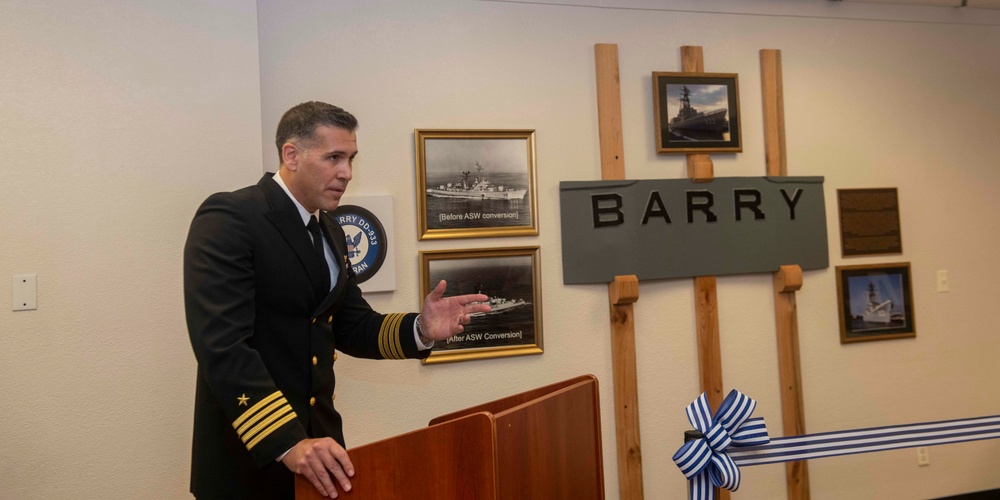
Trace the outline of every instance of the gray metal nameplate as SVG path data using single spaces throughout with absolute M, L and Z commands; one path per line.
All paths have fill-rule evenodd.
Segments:
M 769 272 L 777 271 L 780 265 L 797 265 L 804 269 L 826 268 L 829 264 L 823 184 L 824 177 L 723 177 L 699 184 L 687 179 L 603 181 L 564 181 L 560 183 L 563 268 L 564 284 L 613 282 L 615 275 L 635 275 L 641 280 Z

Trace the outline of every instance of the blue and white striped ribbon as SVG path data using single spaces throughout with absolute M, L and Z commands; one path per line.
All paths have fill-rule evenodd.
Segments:
M 767 444 L 731 450 L 729 455 L 738 466 L 750 466 L 873 452 L 905 448 L 1000 438 L 1000 415 L 993 416 L 943 421 L 801 435 L 797 436 L 774 438 Z
M 686 408 L 689 422 L 702 433 L 703 437 L 686 442 L 673 456 L 673 460 L 690 481 L 690 498 L 698 500 L 714 500 L 714 486 L 736 491 L 740 483 L 739 469 L 726 450 L 741 447 L 763 445 L 769 442 L 765 424 L 762 418 L 749 418 L 757 404 L 754 400 L 732 389 L 713 416 L 710 411 L 705 392 Z
M 672 457 L 689 481 L 690 499 L 695 500 L 714 500 L 714 486 L 736 491 L 740 481 L 739 466 L 751 466 L 924 446 L 965 442 L 1000 438 L 1000 415 L 972 418 L 811 434 L 769 439 L 762 418 L 749 418 L 756 405 L 755 401 L 733 389 L 712 418 L 705 393 L 686 408 L 689 422 L 705 436 L 685 443 Z

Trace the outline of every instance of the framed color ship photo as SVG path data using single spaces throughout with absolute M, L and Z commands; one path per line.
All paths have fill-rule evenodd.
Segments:
M 738 90 L 738 74 L 714 73 L 695 73 L 653 72 L 654 114 L 657 153 L 679 153 L 742 152 Z
M 841 343 L 848 343 L 865 341 L 915 337 L 916 333 L 910 275 L 910 263 L 890 263 L 886 264 L 848 266 L 836 266 L 836 273 L 841 332 Z
M 474 314 L 470 323 L 464 327 L 463 332 L 445 341 L 436 342 L 429 357 L 422 361 L 426 364 L 536 354 L 542 354 L 542 319 L 539 246 L 489 249 L 426 251 L 420 253 L 421 269 L 421 296 L 425 296 L 442 280 L 447 281 L 446 296 L 480 293 L 489 296 L 490 312 Z
M 535 130 L 418 130 L 414 132 L 415 143 L 419 239 L 435 239 L 538 235 L 535 177 Z

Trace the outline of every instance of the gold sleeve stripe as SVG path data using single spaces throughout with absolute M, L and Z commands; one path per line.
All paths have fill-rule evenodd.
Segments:
M 392 315 L 386 315 L 383 319 L 380 329 L 378 339 L 378 344 L 379 350 L 383 358 L 386 358 L 386 347 L 385 336 L 386 325 Z
M 404 359 L 405 356 L 400 342 L 399 335 L 400 324 L 405 315 L 401 313 L 392 313 L 385 316 L 382 323 L 379 335 L 379 345 L 382 356 L 387 359 Z
M 296 418 L 297 415 L 293 412 L 282 418 L 263 431 L 263 432 L 246 445 L 248 450 L 250 450 L 263 439 L 288 422 Z
M 232 424 L 234 428 L 239 428 L 244 421 L 258 412 L 264 407 L 276 399 L 281 397 L 284 401 L 283 394 L 279 391 L 274 392 L 249 408 L 239 417 Z
M 262 410 L 253 418 L 249 419 L 236 429 L 239 435 L 244 435 L 249 427 L 256 425 L 260 420 L 262 418 L 272 413 L 276 409 L 281 406 L 288 406 L 286 399 L 282 397 Z
M 399 314 L 397 321 L 395 323 L 391 339 L 394 343 L 395 350 L 398 354 L 398 359 L 405 359 L 405 354 L 401 343 L 400 336 L 400 328 L 403 320 L 406 314 Z M 410 334 L 412 337 L 413 333 L 411 330 Z
M 380 352 L 383 358 L 390 359 L 396 358 L 389 352 L 390 346 L 389 338 L 392 334 L 388 331 L 391 330 L 391 325 L 397 314 L 388 314 L 383 319 L 380 329 L 378 341 Z
M 278 426 L 267 426 L 279 418 L 283 421 L 287 421 L 289 415 L 294 419 L 296 415 L 289 404 L 285 404 L 265 419 L 261 420 L 258 424 L 251 428 L 240 436 L 244 443 L 246 442 L 249 450 L 250 442 L 257 442 L 265 437 L 275 430 Z

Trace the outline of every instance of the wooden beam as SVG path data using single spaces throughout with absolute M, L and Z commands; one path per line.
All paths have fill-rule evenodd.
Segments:
M 616 276 L 612 283 L 609 291 L 611 304 L 616 305 L 622 305 L 631 304 L 637 301 L 639 293 L 638 286 L 638 278 L 634 275 L 628 275 L 626 276 Z
M 707 393 L 708 402 L 713 411 L 721 405 L 723 397 L 721 347 L 718 317 L 718 304 L 716 286 L 716 278 L 712 276 L 694 277 L 695 309 L 697 336 L 697 346 L 699 361 L 699 378 L 702 390 Z M 688 154 L 687 158 L 688 176 L 696 182 L 711 182 L 714 178 L 714 167 L 710 156 L 706 154 Z M 703 49 L 699 46 L 681 46 L 682 71 L 688 73 L 704 73 Z M 715 496 L 720 500 L 730 500 L 729 490 L 715 488 Z
M 688 177 L 696 182 L 710 182 L 714 177 L 714 165 L 709 155 L 705 154 L 687 154 L 687 171 Z M 681 46 L 682 71 L 688 73 L 704 73 L 703 50 L 701 46 Z
M 621 499 L 632 499 L 639 500 L 643 499 L 642 474 L 637 379 L 635 353 L 634 318 L 633 304 L 638 298 L 638 278 L 634 275 L 628 276 L 616 276 L 615 281 L 609 284 L 609 295 L 612 338 L 612 364 L 614 380 L 614 396 L 618 461 L 619 495 Z
M 802 435 L 806 433 L 802 392 L 796 300 L 795 291 L 783 291 L 786 285 L 780 271 L 774 274 L 774 295 L 776 328 L 779 369 L 779 379 L 782 409 L 783 437 Z M 807 461 L 797 461 L 786 463 L 786 484 L 789 500 L 808 500 L 810 496 Z
M 638 279 L 633 276 L 615 276 L 615 281 L 609 284 L 609 300 L 612 341 L 612 355 L 619 492 L 619 498 L 623 500 L 643 500 L 643 490 L 636 367 L 633 304 L 638 298 Z M 618 57 L 618 48 L 616 44 L 595 44 L 595 51 L 599 132 L 601 156 L 602 180 L 621 180 L 625 178 L 621 116 L 621 108 Z
M 597 83 L 598 117 L 602 175 L 602 180 L 625 180 L 623 144 L 618 56 L 618 46 L 614 44 L 595 44 L 595 56 Z
M 783 88 L 780 50 L 766 49 L 760 51 L 760 56 L 763 102 L 766 170 L 768 176 L 787 176 L 787 170 L 783 100 Z
M 795 293 L 802 285 L 802 271 L 798 265 L 782 266 L 774 275 L 773 280 L 780 387 L 784 437 L 806 434 L 802 392 L 796 300 Z M 760 53 L 765 139 L 766 171 L 769 176 L 787 176 L 781 60 L 780 50 L 763 49 Z M 810 496 L 807 461 L 786 463 L 786 485 L 789 500 L 808 500 Z
M 681 52 L 682 72 L 691 73 L 704 73 L 704 65 L 703 48 L 700 46 L 681 46 Z
M 796 265 L 780 266 L 779 270 L 775 275 L 776 280 L 775 285 L 776 291 L 783 292 L 794 292 L 800 289 L 803 283 L 802 271 L 800 266 Z
M 689 178 L 696 182 L 711 182 L 714 178 L 714 165 L 709 155 L 705 154 L 687 154 L 687 173 Z
M 708 400 L 713 411 L 721 405 L 723 398 L 721 350 L 719 335 L 718 306 L 716 283 L 716 277 L 712 276 L 694 278 L 697 343 L 701 389 L 708 393 Z

